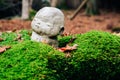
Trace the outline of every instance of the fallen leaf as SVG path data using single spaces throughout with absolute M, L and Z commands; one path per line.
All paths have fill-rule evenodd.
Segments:
M 63 32 L 63 36 L 67 36 L 72 35 L 68 32 Z
M 79 45 L 75 44 L 72 46 L 66 45 L 66 47 L 64 47 L 57 49 L 61 52 L 70 51 L 77 49 L 77 46 Z
M 65 53 L 65 57 L 67 57 L 67 58 L 72 56 L 69 54 L 71 53 Z
M 2 34 L 2 32 L 0 32 L 0 37 Z
M 4 40 L 3 38 L 0 38 L 0 42 Z
M 120 33 L 115 33 L 114 31 L 113 35 L 115 35 L 120 36 Z
M 4 46 L 0 47 L 0 53 L 2 53 L 6 51 L 6 50 L 11 48 L 11 46 Z
M 15 37 L 15 41 L 21 40 L 21 34 L 18 34 L 16 39 Z
M 12 47 L 10 46 L 3 46 L 4 48 L 9 49 Z
M 12 32 L 16 32 L 17 30 L 15 27 L 12 31 Z
M 73 36 L 72 37 L 69 42 L 69 44 L 73 42 L 76 38 L 77 37 Z
M 12 31 L 5 31 L 8 33 L 12 33 Z
M 0 53 L 3 53 L 6 49 L 7 48 L 1 47 L 0 48 Z
M 47 44 L 49 42 L 47 40 L 43 40 L 40 42 Z

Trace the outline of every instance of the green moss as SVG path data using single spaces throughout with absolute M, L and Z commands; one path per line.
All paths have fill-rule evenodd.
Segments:
M 94 31 L 90 31 L 92 32 L 89 32 L 80 36 L 81 37 L 77 37 L 77 38 L 74 43 L 74 44 L 78 44 L 78 46 L 77 50 L 73 53 L 78 54 L 76 53 L 81 53 L 85 56 L 86 56 L 87 59 L 91 57 L 90 56 L 93 58 L 96 58 L 104 55 L 104 59 L 107 59 L 109 57 L 113 57 L 117 56 L 120 52 L 120 48 L 119 50 L 120 44 L 120 37 L 113 35 L 107 32 Z
M 23 42 L 13 46 L 12 47 L 11 49 L 0 55 L 0 60 L 1 58 L 0 62 L 1 66 L 0 64 L 0 78 L 1 80 L 6 79 L 8 80 L 13 79 L 11 80 L 16 79 L 23 79 L 28 80 L 26 79 L 33 80 L 31 79 L 40 80 L 58 80 L 54 78 L 56 77 L 52 77 L 53 72 L 56 72 L 51 69 L 46 68 L 49 66 L 48 63 L 49 58 L 53 59 L 53 61 L 56 57 L 56 59 L 63 58 L 64 56 L 64 54 L 59 52 L 55 50 L 51 47 L 48 45 L 40 43 L 29 41 L 25 41 Z
M 69 61 L 72 67 L 72 73 L 70 73 L 70 74 L 74 80 L 86 79 L 87 80 L 111 80 L 120 79 L 120 77 L 118 75 L 120 72 L 120 56 L 119 58 L 120 52 L 120 37 L 116 36 L 106 32 L 98 31 L 90 31 L 90 32 L 83 34 L 76 39 L 73 44 L 78 44 L 78 46 L 77 50 L 72 52 L 72 56 L 70 61 Z M 76 77 L 76 79 L 73 78 Z
M 5 32 L 3 32 L 1 36 L 0 34 L 0 37 L 4 40 L 0 42 L 0 46 L 7 45 L 11 45 L 19 43 L 19 41 L 15 39 L 19 36 L 17 35 L 20 34 L 21 35 L 21 39 L 24 40 L 30 40 L 31 31 L 25 30 L 21 30 L 18 34 L 14 32 L 9 32 L 11 33 Z
M 38 11 L 36 11 L 32 9 L 31 8 L 29 16 L 29 20 L 33 20 L 34 17 L 37 12 Z
M 61 36 L 58 37 L 59 47 L 65 47 L 67 43 L 68 44 L 72 38 L 72 36 L 68 36 L 60 37 Z
M 17 36 L 17 34 L 12 32 L 11 33 L 3 32 L 1 36 L 0 36 L 3 40 L 4 41 L 0 42 L 0 46 L 5 45 L 17 44 L 18 42 L 19 41 L 15 41 L 15 39 Z
M 120 72 L 120 37 L 111 34 L 107 32 L 97 31 L 91 31 L 84 34 L 79 34 L 75 35 L 76 38 L 71 44 L 69 43 L 72 38 L 72 36 L 58 37 L 60 47 L 64 46 L 68 43 L 71 45 L 77 44 L 78 45 L 77 49 L 73 51 L 70 53 L 71 57 L 65 57 L 65 53 L 62 53 L 56 50 L 52 47 L 46 44 L 30 41 L 30 38 L 29 31 L 24 30 L 19 33 L 22 35 L 23 42 L 15 41 L 14 42 L 14 38 L 16 38 L 17 34 L 15 33 L 11 33 L 9 34 L 3 33 L 2 36 L 5 40 L 1 42 L 0 41 L 1 45 L 4 45 L 11 44 L 11 49 L 8 50 L 0 55 L 0 79 L 3 80 L 12 80 L 16 79 L 16 80 L 20 79 L 24 80 L 28 79 L 31 80 L 35 79 L 36 80 L 84 80 L 82 79 L 89 80 L 119 80 L 120 78 L 119 76 Z
M 18 33 L 21 34 L 22 39 L 25 40 L 30 40 L 30 37 L 32 33 L 32 31 L 24 30 L 22 30 Z

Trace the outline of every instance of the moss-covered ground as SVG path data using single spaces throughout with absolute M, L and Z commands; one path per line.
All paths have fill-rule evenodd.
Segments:
M 71 45 L 77 44 L 78 45 L 77 49 L 70 52 L 71 57 L 66 57 L 65 54 L 67 53 L 63 53 L 48 45 L 43 43 L 34 42 L 30 40 L 31 31 L 23 30 L 17 33 L 13 32 L 9 33 L 4 32 L 0 37 L 4 40 L 0 42 L 0 46 L 11 46 L 11 48 L 2 53 L 0 53 L 0 80 L 84 80 L 82 79 L 89 80 L 119 80 L 120 78 L 119 76 L 120 72 L 120 37 L 111 34 L 111 33 L 99 31 L 91 31 L 84 34 L 80 34 L 74 35 L 75 39 L 73 42 L 69 43 L 71 39 L 72 39 L 72 36 L 58 37 L 59 42 L 59 46 L 62 47 L 66 45 L 68 42 L 70 46 Z M 18 37 L 17 39 L 19 33 L 21 35 L 19 40 Z

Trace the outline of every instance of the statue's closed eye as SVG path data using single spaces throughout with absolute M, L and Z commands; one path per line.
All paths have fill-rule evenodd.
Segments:
M 42 23 L 39 23 L 41 22 L 37 23 L 39 25 Z
M 51 26 L 53 27 L 50 23 L 46 23 L 48 27 L 52 27 Z

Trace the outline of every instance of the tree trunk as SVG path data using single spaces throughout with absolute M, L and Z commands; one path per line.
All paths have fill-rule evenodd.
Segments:
M 58 0 L 50 0 L 51 5 L 52 7 L 56 7 L 58 2 Z
M 22 17 L 20 18 L 24 19 L 28 19 L 29 17 L 29 11 L 31 7 L 32 3 L 32 0 L 22 0 Z
M 98 7 L 97 0 L 88 0 L 87 4 L 86 13 L 88 15 L 98 15 L 99 13 Z
M 83 0 L 66 0 L 66 2 L 68 6 L 69 7 L 75 9 L 78 7 Z
M 29 8 L 32 9 L 32 4 L 33 0 L 29 0 Z

